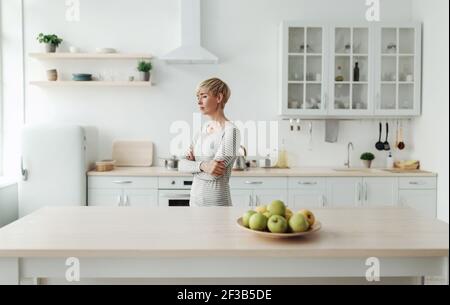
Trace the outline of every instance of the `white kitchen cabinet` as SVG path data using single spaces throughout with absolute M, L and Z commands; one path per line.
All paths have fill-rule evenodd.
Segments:
M 280 60 L 280 93 L 279 114 L 283 116 L 294 116 L 310 118 L 327 118 L 408 117 L 419 116 L 421 111 L 421 23 L 381 23 L 373 24 L 367 23 L 327 24 L 287 21 L 281 23 Z M 359 67 L 359 79 L 355 78 L 354 69 L 357 62 Z
M 421 112 L 421 26 L 420 23 L 394 23 L 390 24 L 383 24 L 376 27 L 375 35 L 376 47 L 376 57 L 375 62 L 376 67 L 375 114 L 379 116 L 418 116 Z
M 231 177 L 230 182 L 230 186 L 233 206 L 246 207 L 255 208 L 253 207 L 270 204 L 273 200 L 283 200 L 286 204 L 288 199 L 287 192 L 287 177 Z
M 123 198 L 123 205 L 131 207 L 158 207 L 158 190 L 151 190 L 129 189 L 124 191 Z
M 158 192 L 157 188 L 158 182 L 158 178 L 154 177 L 88 177 L 88 206 L 113 206 L 136 207 L 144 206 L 147 207 L 158 207 Z
M 425 216 L 435 218 L 437 217 L 437 179 L 434 177 L 404 177 L 399 179 L 399 206 L 410 207 L 418 211 Z
M 289 207 L 296 210 L 306 208 L 310 209 L 317 208 L 322 208 L 326 206 L 326 195 L 324 191 L 318 190 L 307 191 L 303 190 L 289 190 Z
M 283 201 L 284 203 L 289 205 L 288 203 L 288 199 L 287 190 L 285 189 L 268 189 L 264 190 L 254 190 L 253 194 L 254 198 L 254 202 L 255 206 L 269 205 L 272 201 L 279 200 Z
M 333 25 L 330 30 L 330 39 L 332 48 L 329 50 L 330 74 L 329 83 L 332 84 L 329 88 L 331 100 L 328 113 L 334 116 L 365 116 L 373 114 L 373 88 L 374 84 L 373 79 L 374 74 L 373 63 L 373 27 L 366 24 L 355 25 L 342 24 L 340 25 Z M 357 65 L 359 69 L 359 77 L 354 71 Z
M 410 190 L 399 190 L 399 202 L 400 206 L 413 208 L 419 212 L 424 216 L 432 218 L 436 218 L 437 214 L 436 201 L 437 201 L 436 194 L 436 190 L 414 190 L 408 189 Z
M 122 201 L 123 191 L 120 189 L 88 189 L 88 206 L 122 206 Z
M 329 178 L 327 181 L 327 203 L 332 207 L 357 207 L 362 205 L 363 195 L 362 178 L 356 178 L 341 177 L 337 178 Z
M 88 206 L 125 206 L 132 207 L 156 207 L 158 202 L 158 194 L 157 190 L 143 190 L 135 189 L 137 190 L 130 189 L 126 190 L 118 189 L 89 189 L 89 195 Z
M 362 179 L 362 197 L 363 206 L 372 207 L 392 206 L 396 206 L 398 202 L 398 178 L 376 177 L 367 177 Z
M 233 189 L 229 192 L 231 192 L 231 198 L 233 207 L 245 208 L 249 208 L 253 206 L 253 190 L 240 190 Z
M 317 24 L 285 21 L 281 25 L 281 49 L 280 53 L 281 57 L 280 63 L 281 67 L 281 93 L 280 114 L 285 115 L 303 115 L 310 116 L 325 115 L 327 110 L 326 106 L 327 100 L 326 91 L 327 93 L 327 67 L 325 55 L 327 48 L 327 34 L 326 27 L 322 24 Z
M 289 198 L 288 202 L 290 207 L 294 209 L 313 208 L 318 208 L 326 206 L 326 191 L 327 179 L 319 177 L 291 177 L 288 181 L 289 188 L 288 192 L 289 194 Z

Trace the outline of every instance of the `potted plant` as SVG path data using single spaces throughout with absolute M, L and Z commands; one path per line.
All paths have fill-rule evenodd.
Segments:
M 367 153 L 363 153 L 360 158 L 361 159 L 363 164 L 366 168 L 370 168 L 372 163 L 372 162 L 375 158 L 374 154 L 373 154 L 369 152 L 365 152 Z
M 46 48 L 46 52 L 49 53 L 54 53 L 56 52 L 56 48 L 63 42 L 63 39 L 59 38 L 57 35 L 53 34 L 44 35 L 43 33 L 40 33 L 37 38 L 37 39 L 39 42 L 40 43 L 44 43 Z
M 150 71 L 152 70 L 152 66 L 151 62 L 147 62 L 143 60 L 141 60 L 140 62 L 139 60 L 138 66 L 137 68 L 140 73 L 140 80 L 143 81 L 150 81 Z

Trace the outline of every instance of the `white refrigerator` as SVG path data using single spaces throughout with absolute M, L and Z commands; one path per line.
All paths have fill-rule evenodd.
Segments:
M 94 167 L 97 154 L 98 133 L 94 127 L 84 127 L 72 125 L 28 125 L 22 129 L 22 178 L 19 184 L 19 217 L 25 216 L 43 207 L 50 206 L 85 206 L 87 202 L 87 172 Z

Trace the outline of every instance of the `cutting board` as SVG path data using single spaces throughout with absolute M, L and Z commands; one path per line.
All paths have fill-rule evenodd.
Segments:
M 123 167 L 127 166 L 134 167 L 148 167 L 152 166 L 153 160 L 153 142 L 149 141 L 113 141 L 113 150 L 112 157 L 116 162 L 116 166 L 120 166 Z

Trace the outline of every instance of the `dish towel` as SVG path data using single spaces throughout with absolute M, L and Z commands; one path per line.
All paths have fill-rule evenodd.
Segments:
M 338 141 L 339 127 L 339 120 L 326 120 L 325 123 L 325 141 L 329 143 L 335 143 Z

